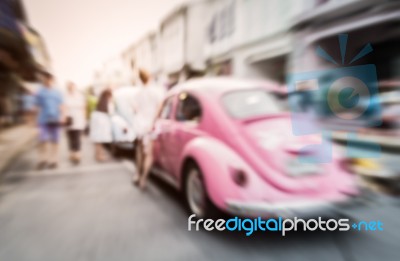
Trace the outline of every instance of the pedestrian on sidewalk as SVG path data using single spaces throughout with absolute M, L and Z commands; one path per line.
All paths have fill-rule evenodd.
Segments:
M 90 138 L 95 144 L 95 157 L 97 161 L 102 162 L 106 160 L 104 148 L 104 144 L 112 142 L 112 134 L 111 117 L 114 113 L 114 105 L 112 99 L 112 93 L 111 89 L 105 89 L 101 94 L 95 110 L 92 113 L 90 119 Z
M 52 168 L 56 168 L 58 163 L 58 148 L 60 127 L 65 121 L 64 113 L 63 98 L 61 92 L 53 86 L 54 82 L 53 76 L 49 73 L 45 72 L 42 76 L 42 85 L 36 95 L 36 104 L 38 112 L 39 140 L 39 154 L 40 160 L 37 167 L 38 169 L 42 169 L 46 167 Z
M 143 190 L 146 186 L 147 179 L 153 162 L 153 142 L 155 133 L 153 131 L 154 122 L 157 116 L 165 92 L 163 88 L 154 84 L 151 80 L 149 73 L 142 69 L 139 72 L 139 77 L 143 84 L 137 92 L 134 104 L 135 116 L 135 123 L 134 121 L 137 136 L 136 149 L 136 166 L 137 172 L 134 176 L 132 182 Z
M 69 147 L 70 155 L 70 161 L 75 164 L 79 164 L 81 157 L 80 153 L 81 149 L 81 137 L 84 130 L 86 126 L 86 101 L 84 95 L 77 89 L 75 84 L 70 81 L 67 85 L 67 91 L 65 95 L 66 120 L 67 130 L 66 130 Z
M 86 117 L 88 120 L 89 121 L 91 115 L 95 110 L 97 106 L 98 101 L 98 97 L 95 94 L 94 88 L 93 87 L 89 87 L 86 94 L 86 102 L 87 106 L 86 111 Z M 85 135 L 89 135 L 90 131 L 90 127 L 88 124 L 85 129 Z

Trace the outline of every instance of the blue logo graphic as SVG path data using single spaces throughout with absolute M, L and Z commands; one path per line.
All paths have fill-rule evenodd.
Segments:
M 338 93 L 339 103 L 341 105 L 347 109 L 350 109 L 356 106 L 359 102 L 360 98 L 360 94 L 356 92 L 354 88 L 350 87 L 347 87 L 343 89 Z
M 384 230 L 383 225 L 385 224 L 379 220 L 375 221 L 375 220 L 371 221 L 359 221 L 358 223 L 354 223 L 353 222 L 352 227 L 354 230 L 363 231 L 382 231 Z
M 353 145 L 361 143 L 356 132 L 361 128 L 380 126 L 382 122 L 381 111 L 379 100 L 376 67 L 372 64 L 349 66 L 373 51 L 372 47 L 369 43 L 363 47 L 355 57 L 351 59 L 349 63 L 345 65 L 348 34 L 340 34 L 338 38 L 341 58 L 340 64 L 320 46 L 316 48 L 316 54 L 323 59 L 336 66 L 336 68 L 325 70 L 291 74 L 287 78 L 289 93 L 289 103 L 292 113 L 292 126 L 294 135 L 300 136 L 305 135 L 322 135 L 322 142 L 315 144 L 311 144 L 303 148 L 304 153 L 300 153 L 299 160 L 303 162 L 314 163 L 326 163 L 332 161 L 332 147 L 329 141 L 332 137 L 332 123 L 337 130 L 345 129 L 347 133 L 347 157 L 352 158 L 371 158 L 378 157 L 380 153 L 380 148 L 378 144 L 362 141 L 363 149 L 359 149 Z

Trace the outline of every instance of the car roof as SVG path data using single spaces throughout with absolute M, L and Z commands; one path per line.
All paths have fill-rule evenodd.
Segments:
M 186 82 L 180 84 L 169 91 L 169 96 L 183 91 L 194 92 L 199 95 L 209 95 L 218 96 L 231 91 L 240 90 L 259 88 L 264 88 L 273 92 L 282 93 L 282 94 L 286 92 L 286 88 L 277 82 L 261 80 L 253 80 L 243 79 L 231 77 L 208 77 L 204 78 L 200 78 L 192 79 Z

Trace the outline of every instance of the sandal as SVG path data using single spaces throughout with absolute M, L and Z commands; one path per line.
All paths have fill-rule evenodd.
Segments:
M 136 186 L 139 186 L 140 180 L 141 179 L 137 176 L 136 175 L 133 179 L 132 177 L 132 184 Z
M 58 166 L 59 165 L 55 162 L 51 163 L 48 165 L 49 170 L 50 169 L 56 169 Z
M 46 161 L 42 161 L 38 163 L 36 169 L 38 170 L 42 170 L 46 168 L 47 164 L 47 162 Z

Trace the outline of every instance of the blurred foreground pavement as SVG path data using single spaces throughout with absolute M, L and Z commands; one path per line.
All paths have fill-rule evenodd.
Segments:
M 152 180 L 146 192 L 142 192 L 131 186 L 130 177 L 133 166 L 130 162 L 113 160 L 98 165 L 93 159 L 93 150 L 91 145 L 86 139 L 84 143 L 83 161 L 80 166 L 69 165 L 65 139 L 63 140 L 60 166 L 57 170 L 37 172 L 33 170 L 36 164 L 36 156 L 34 148 L 30 148 L 18 158 L 4 175 L 0 187 L 0 261 L 61 261 L 100 260 L 104 261 L 135 260 L 268 260 L 325 260 L 400 260 L 399 244 L 400 240 L 400 199 L 373 195 L 372 200 L 356 209 L 342 209 L 343 213 L 359 219 L 372 220 L 381 220 L 384 224 L 384 232 L 291 232 L 285 238 L 276 233 L 258 233 L 248 237 L 240 233 L 223 232 L 187 231 L 187 216 L 180 195 L 159 181 Z

